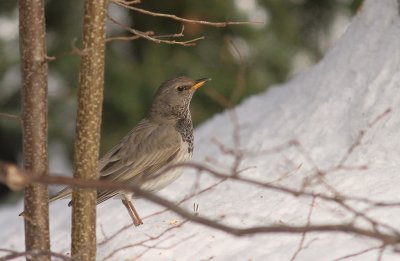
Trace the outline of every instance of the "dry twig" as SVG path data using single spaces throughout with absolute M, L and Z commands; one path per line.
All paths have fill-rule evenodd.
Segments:
M 231 25 L 243 25 L 256 24 L 260 24 L 260 22 L 253 22 L 249 21 L 239 22 L 212 22 L 199 20 L 195 20 L 183 18 L 172 14 L 159 13 L 150 11 L 129 5 L 126 1 L 118 0 L 111 1 L 115 4 L 128 9 L 144 14 L 156 17 L 161 17 L 170 19 L 185 23 L 198 24 L 217 27 L 225 27 Z
M 15 259 L 20 257 L 24 257 L 35 260 L 39 260 L 43 258 L 44 257 L 52 257 L 65 261 L 78 261 L 77 259 L 58 253 L 49 251 L 39 250 L 34 250 L 22 252 L 13 251 L 8 249 L 0 249 L 0 251 L 4 252 L 8 252 L 9 254 L 0 258 L 0 261 L 6 261 Z
M 156 43 L 175 44 L 185 46 L 191 46 L 195 45 L 197 41 L 204 39 L 206 39 L 204 37 L 200 37 L 185 41 L 168 40 L 160 39 L 159 40 L 159 36 L 154 36 L 154 32 L 148 31 L 150 32 L 143 32 L 132 28 L 119 22 L 113 18 L 109 15 L 107 15 L 108 19 L 117 25 L 123 28 L 131 33 L 136 37 L 141 37 Z M 130 37 L 114 37 L 112 38 L 107 38 L 109 39 L 106 41 L 111 41 L 117 39 L 127 40 Z M 180 37 L 183 35 L 182 32 L 180 33 L 171 35 L 171 37 Z M 162 38 L 166 36 L 161 36 Z
M 385 246 L 382 245 L 382 246 L 373 247 L 362 250 L 357 252 L 340 257 L 333 260 L 334 261 L 338 261 L 343 260 L 354 257 L 357 257 L 364 254 L 375 250 L 381 249 Z M 380 260 L 379 257 L 378 260 Z
M 0 116 L 1 118 L 5 118 L 14 120 L 21 121 L 21 117 L 17 115 L 6 113 L 1 113 L 0 111 Z
M 185 202 L 186 202 L 194 197 L 202 194 L 213 189 L 220 184 L 227 180 L 228 179 L 221 179 L 215 183 L 199 191 L 194 194 L 189 195 L 185 197 L 181 200 L 176 203 L 177 207 Z M 107 243 L 120 234 L 124 231 L 132 228 L 132 224 L 127 224 L 127 225 L 121 228 L 110 236 L 106 237 L 100 242 L 99 241 L 98 245 L 103 245 Z M 166 208 L 162 210 L 157 212 L 156 212 L 144 217 L 143 220 L 145 220 L 151 217 L 160 215 L 168 211 L 170 209 Z
M 177 229 L 181 227 L 189 221 L 185 220 L 176 226 L 173 226 L 165 230 L 156 236 L 148 236 L 148 239 L 142 240 L 138 242 L 129 244 L 119 247 L 108 254 L 104 259 L 105 260 L 112 258 L 114 255 L 121 251 L 131 248 L 139 246 L 146 247 L 147 249 L 152 248 L 147 246 L 147 244 L 152 242 L 153 241 L 160 239 L 165 235 L 172 231 Z M 162 240 L 168 239 L 171 238 L 167 236 L 167 237 Z M 162 242 L 158 241 L 157 244 L 161 243 Z M 144 253 L 140 254 L 143 255 Z
M 291 259 L 291 261 L 294 261 L 298 255 L 302 250 L 306 248 L 304 245 L 304 243 L 306 236 L 306 232 L 303 232 L 301 238 L 299 245 L 297 249 L 293 255 Z M 312 198 L 312 200 L 310 206 L 309 213 L 308 213 L 306 226 L 310 226 L 311 224 L 311 218 L 314 207 L 315 202 L 315 198 Z

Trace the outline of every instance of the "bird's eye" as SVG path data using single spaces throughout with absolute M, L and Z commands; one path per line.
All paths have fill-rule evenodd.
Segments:
M 179 86 L 178 88 L 177 86 L 177 91 L 179 92 L 183 92 L 181 91 L 185 90 L 185 86 Z

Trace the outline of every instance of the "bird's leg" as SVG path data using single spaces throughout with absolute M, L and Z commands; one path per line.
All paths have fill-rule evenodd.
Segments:
M 122 202 L 128 211 L 130 216 L 131 216 L 134 226 L 138 226 L 142 224 L 144 224 L 143 223 L 134 206 L 131 201 L 130 196 L 129 197 L 125 195 L 124 194 L 124 199 L 123 197 Z

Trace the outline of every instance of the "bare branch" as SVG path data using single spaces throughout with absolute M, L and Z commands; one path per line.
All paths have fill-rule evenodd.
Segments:
M 370 230 L 358 227 L 353 224 L 327 224 L 304 226 L 292 226 L 280 225 L 258 226 L 247 228 L 242 228 L 230 226 L 214 220 L 202 217 L 198 214 L 194 214 L 178 206 L 173 202 L 167 200 L 155 194 L 148 192 L 133 184 L 127 184 L 108 181 L 90 180 L 83 180 L 66 177 L 42 176 L 33 175 L 31 176 L 26 176 L 27 180 L 31 182 L 36 182 L 44 184 L 50 184 L 67 185 L 71 187 L 85 189 L 111 189 L 116 190 L 131 191 L 138 195 L 159 205 L 166 207 L 181 216 L 190 221 L 210 227 L 237 236 L 243 236 L 264 233 L 294 233 L 317 232 L 337 232 L 350 233 L 376 239 L 387 245 L 396 245 L 400 243 L 400 236 L 396 234 L 395 235 L 375 230 Z M 311 193 L 299 192 L 298 195 L 312 195 L 313 197 L 325 199 L 332 201 L 339 200 L 330 197 Z M 283 189 L 264 184 L 268 187 L 283 191 L 285 190 L 292 195 L 294 192 L 289 189 Z M 231 175 L 227 176 L 223 175 L 225 177 L 233 179 L 244 180 L 243 178 Z M 250 183 L 257 184 L 256 181 L 246 180 Z M 218 172 L 212 171 L 216 175 L 221 176 Z M 181 164 L 191 166 L 192 163 Z
M 141 36 L 137 35 L 134 35 L 130 36 L 124 36 L 108 37 L 106 40 L 106 44 L 107 42 L 116 41 L 130 41 L 135 40 L 141 38 Z M 150 35 L 153 32 L 143 32 L 146 34 Z
M 158 36 L 154 36 L 154 32 L 143 32 L 125 25 L 112 18 L 110 15 L 107 15 L 108 19 L 114 23 L 120 26 L 131 33 L 138 37 L 144 38 L 151 41 L 156 43 L 175 44 L 185 46 L 193 46 L 197 43 L 196 42 L 200 40 L 205 39 L 205 37 L 200 37 L 185 41 L 167 40 L 159 39 Z M 182 36 L 182 31 L 181 33 L 171 35 L 174 37 Z M 162 36 L 160 37 L 164 37 L 166 36 Z
M 378 249 L 381 249 L 385 246 L 383 245 L 381 246 L 373 247 L 365 249 L 361 251 L 360 251 L 350 254 L 334 259 L 333 261 L 337 261 L 344 260 L 350 258 L 359 256 L 364 254 Z
M 155 37 L 157 38 L 164 38 L 179 37 L 183 37 L 184 35 L 185 26 L 182 23 L 182 27 L 180 32 L 178 33 L 166 35 L 159 35 Z
M 141 3 L 141 0 L 133 0 L 129 1 L 127 0 L 122 1 L 125 2 L 123 3 L 129 5 L 133 4 L 137 4 Z
M 350 156 L 354 151 L 356 148 L 360 146 L 365 135 L 369 129 L 370 129 L 378 122 L 390 113 L 392 110 L 391 108 L 387 108 L 384 112 L 380 114 L 374 119 L 369 123 L 367 124 L 366 128 L 360 131 L 356 139 L 353 144 L 349 147 L 346 153 L 339 162 L 335 168 L 339 169 L 339 168 L 343 167 L 343 165 Z
M 153 12 L 143 9 L 136 7 L 131 6 L 124 1 L 118 0 L 112 0 L 113 3 L 122 7 L 141 13 L 152 16 L 159 17 L 167 18 L 181 22 L 185 23 L 198 24 L 217 27 L 225 27 L 229 25 L 240 25 L 259 24 L 263 24 L 259 22 L 243 21 L 245 22 L 212 22 L 199 20 L 195 20 L 183 18 L 177 16 L 172 14 L 169 14 Z
M 76 44 L 77 40 L 76 38 L 71 41 L 71 49 L 70 51 L 62 52 L 62 53 L 51 56 L 46 56 L 46 60 L 49 61 L 53 61 L 61 58 L 65 56 L 77 55 L 81 57 L 85 56 L 89 51 L 92 48 L 88 48 L 81 50 Z
M 6 113 L 1 113 L 0 111 L 0 117 L 3 118 L 7 118 L 9 119 L 21 121 L 21 117 L 17 115 Z
M 236 53 L 239 59 L 239 66 L 238 70 L 236 74 L 236 85 L 231 94 L 230 101 L 232 104 L 236 104 L 242 96 L 246 86 L 245 81 L 245 77 L 247 66 L 244 62 L 243 57 L 239 49 L 235 44 L 233 40 L 229 38 L 226 38 L 226 42 L 229 44 Z
M 206 94 L 219 104 L 221 107 L 226 108 L 228 109 L 232 107 L 232 106 L 231 102 L 227 99 L 223 95 L 213 88 L 204 87 Z
M 78 260 L 71 257 L 54 252 L 43 250 L 32 250 L 24 252 L 19 252 L 11 250 L 5 249 L 0 249 L 0 251 L 11 253 L 5 256 L 1 257 L 0 256 L 0 261 L 4 261 L 11 260 L 21 257 L 25 257 L 29 259 L 36 260 L 42 260 L 46 257 L 47 258 L 54 257 L 61 260 L 68 261 L 78 261 Z
M 181 227 L 189 221 L 185 220 L 178 225 L 177 226 L 173 226 L 165 230 L 158 235 L 154 236 L 148 236 L 148 239 L 143 240 L 132 244 L 129 244 L 125 245 L 113 250 L 110 254 L 109 254 L 103 259 L 106 260 L 112 258 L 114 255 L 123 250 L 131 248 L 138 246 L 143 246 L 146 244 L 161 238 L 162 237 L 168 233 L 173 230 L 175 230 Z
M 304 244 L 304 243 L 306 236 L 306 232 L 303 232 L 301 238 L 299 245 L 297 249 L 291 259 L 291 261 L 294 261 L 300 252 L 304 249 L 305 249 Z M 308 212 L 306 227 L 310 226 L 311 224 L 311 218 L 314 207 L 315 202 L 315 198 L 316 197 L 312 198 L 312 201 L 310 205 L 309 214 Z
M 222 179 L 217 182 L 201 190 L 194 194 L 185 197 L 181 200 L 176 203 L 178 206 L 187 201 L 195 196 L 200 195 L 206 192 L 211 190 L 220 184 L 227 180 L 228 179 Z M 110 236 L 106 237 L 103 241 L 99 242 L 98 245 L 103 245 L 109 242 L 123 231 L 133 228 L 131 224 L 129 224 L 124 226 Z M 166 208 L 164 209 L 156 212 L 144 217 L 143 220 L 166 212 L 170 209 Z

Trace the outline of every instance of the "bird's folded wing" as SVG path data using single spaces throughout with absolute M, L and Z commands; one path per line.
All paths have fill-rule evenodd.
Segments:
M 125 181 L 128 183 L 134 180 L 140 180 L 140 175 L 149 172 L 147 171 L 155 172 L 170 161 L 179 151 L 181 143 L 181 135 L 175 130 L 173 126 L 160 126 L 149 122 L 143 121 L 134 129 L 115 147 L 101 159 L 100 179 L 118 181 Z M 118 194 L 118 191 L 110 190 L 98 190 L 98 204 Z
M 181 135 L 175 130 L 173 126 L 162 126 L 153 123 L 147 120 L 142 120 L 139 124 L 126 135 L 119 143 L 100 159 L 99 166 L 99 179 L 119 181 L 126 181 L 137 178 L 137 176 L 149 169 L 156 171 L 155 169 L 160 168 L 169 162 L 174 155 L 179 151 L 181 142 Z M 103 190 L 98 192 L 98 203 L 99 203 L 117 194 L 116 191 Z M 53 201 L 62 198 L 68 197 L 71 193 L 71 189 L 67 187 L 52 197 L 49 201 Z
M 121 181 L 125 180 L 129 180 L 141 174 L 147 169 L 154 165 L 158 165 L 162 166 L 168 163 L 171 159 L 180 149 L 182 139 L 180 135 L 173 126 L 161 126 L 147 121 L 143 121 L 134 129 L 116 146 L 100 160 L 100 179 L 115 180 Z

